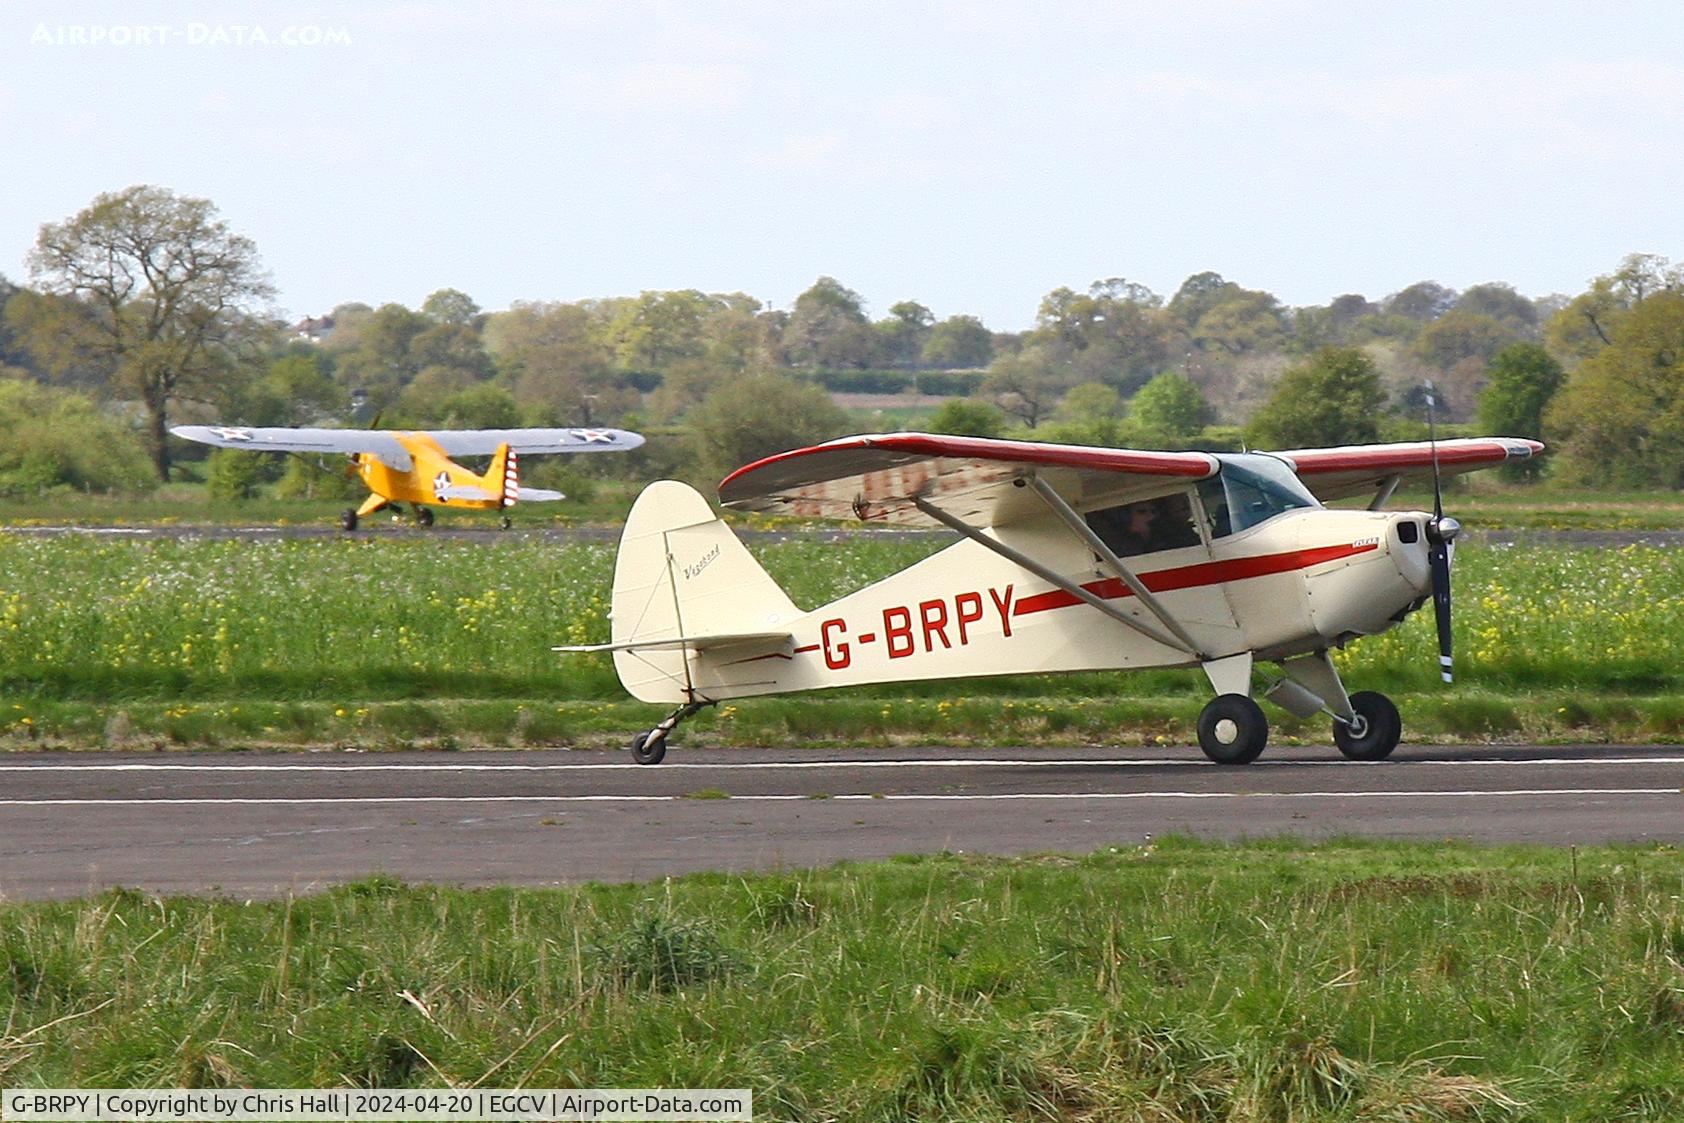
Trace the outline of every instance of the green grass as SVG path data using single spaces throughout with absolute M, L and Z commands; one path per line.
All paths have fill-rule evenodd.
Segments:
M 649 884 L 547 890 L 410 888 L 383 877 L 298 900 L 159 899 L 123 890 L 72 903 L 0 903 L 0 1083 L 27 1086 L 750 1086 L 762 1120 L 1672 1120 L 1684 1115 L 1684 872 L 1673 847 L 1565 850 L 1286 840 L 1231 846 L 1172 839 L 1085 856 L 1013 860 L 947 855 L 756 876 L 700 875 Z
M 1490 475 L 1463 477 L 1445 490 L 1445 510 L 1471 529 L 1498 530 L 1564 530 L 1643 531 L 1684 529 L 1684 494 L 1668 491 L 1644 492 L 1604 492 L 1574 489 L 1552 484 L 1530 485 L 1509 484 Z M 1394 509 L 1432 510 L 1431 488 L 1402 488 L 1388 506 Z M 1368 497 L 1339 504 L 1364 506 Z
M 933 405 L 891 405 L 878 407 L 851 407 L 844 410 L 859 432 L 873 432 L 926 431 L 939 406 Z M 1033 439 L 1033 433 L 1026 432 L 1012 435 L 1020 439 Z
M 0 500 L 0 526 L 73 525 L 85 526 L 206 525 L 293 525 L 337 528 L 340 511 L 360 504 L 366 493 L 359 491 L 354 498 L 287 499 L 264 493 L 250 500 L 212 500 L 201 483 L 172 483 L 146 495 L 93 494 L 58 488 L 38 498 Z M 560 502 L 519 504 L 507 512 L 516 528 L 610 524 L 621 523 L 642 486 L 642 482 L 592 479 L 589 498 L 570 497 Z M 504 512 L 435 507 L 438 527 L 495 529 Z M 368 517 L 363 526 L 391 525 L 390 513 L 384 511 Z
M 279 499 L 268 493 L 247 501 L 211 501 L 201 482 L 173 483 L 146 495 L 90 494 L 60 488 L 36 497 L 0 500 L 0 526 L 57 525 L 336 525 L 338 514 L 350 501 L 343 499 Z M 1536 485 L 1513 484 L 1489 474 L 1456 477 L 1446 482 L 1446 508 L 1471 529 L 1684 530 L 1684 494 L 1673 492 L 1606 492 L 1575 489 L 1548 482 Z M 590 496 L 555 503 L 518 505 L 510 513 L 518 528 L 622 523 L 644 480 L 589 479 Z M 896 406 L 848 411 L 861 432 L 925 429 L 934 407 Z M 493 527 L 500 516 L 495 512 L 440 510 L 439 526 Z M 1432 509 L 1430 488 L 1402 488 L 1390 506 Z M 1343 501 L 1339 505 L 1365 505 L 1367 497 Z M 1013 435 L 1033 439 L 1031 431 Z
M 666 709 L 634 702 L 432 698 L 342 705 L 317 701 L 98 702 L 28 699 L 0 704 L 0 751 L 101 748 L 123 750 L 249 749 L 321 745 L 372 750 L 562 747 L 619 747 L 666 715 Z M 1161 696 L 1078 696 L 1022 694 L 1021 687 L 1062 680 L 1007 680 L 957 686 L 974 694 L 957 702 L 935 697 L 892 697 L 861 690 L 744 701 L 701 711 L 672 738 L 677 746 L 921 747 L 1027 745 L 1185 748 L 1195 743 L 1196 722 L 1209 690 L 1195 675 L 1165 682 Z M 1684 742 L 1684 699 L 1677 695 L 1585 694 L 1573 689 L 1502 694 L 1463 687 L 1396 695 L 1409 742 L 1672 743 Z M 1271 745 L 1331 744 L 1329 719 L 1301 720 L 1271 708 Z M 1020 691 L 1001 698 L 981 692 L 1016 685 Z M 1139 681 L 1122 677 L 1110 686 L 1140 688 Z
M 439 539 L 167 540 L 0 536 L 0 746 L 345 743 L 383 748 L 420 744 L 595 744 L 618 741 L 657 712 L 627 701 L 605 656 L 558 656 L 551 645 L 605 641 L 612 543 L 557 545 L 510 536 L 487 544 Z M 1684 555 L 1670 549 L 1468 546 L 1457 556 L 1457 688 L 1438 687 L 1430 614 L 1418 613 L 1399 629 L 1354 645 L 1337 658 L 1352 688 L 1385 690 L 1402 703 L 1410 736 L 1679 739 L 1684 729 Z M 1195 672 L 1010 677 L 874 687 L 784 699 L 746 700 L 703 713 L 686 728 L 692 738 L 738 745 L 792 737 L 835 743 L 1185 743 L 1208 688 Z M 939 542 L 861 538 L 836 543 L 796 540 L 753 547 L 800 604 L 816 605 L 938 549 Z M 1277 739 L 1327 739 L 1324 726 L 1275 716 Z

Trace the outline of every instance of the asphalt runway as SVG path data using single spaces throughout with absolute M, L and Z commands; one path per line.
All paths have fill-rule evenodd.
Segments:
M 1684 752 L 1675 747 L 1403 747 L 1388 763 L 1345 763 L 1331 747 L 1278 748 L 1247 768 L 1214 767 L 1191 748 L 1155 749 L 850 751 L 674 749 L 662 766 L 637 767 L 624 752 L 540 751 L 465 753 L 32 754 L 0 760 L 0 893 L 12 898 L 68 898 L 118 884 L 166 893 L 218 892 L 239 897 L 305 893 L 381 872 L 408 880 L 471 885 L 640 880 L 701 870 L 767 870 L 948 850 L 1009 854 L 1086 851 L 1176 831 L 1223 839 L 1291 834 L 1311 839 L 1343 834 L 1422 839 L 1589 844 L 1613 841 L 1684 841 Z

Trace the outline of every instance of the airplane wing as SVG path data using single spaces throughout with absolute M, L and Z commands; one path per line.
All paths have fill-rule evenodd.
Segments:
M 467 430 L 425 430 L 448 456 L 492 456 L 501 444 L 508 444 L 513 452 L 524 455 L 591 452 L 628 451 L 646 443 L 642 435 L 620 428 L 534 428 Z
M 1309 490 L 1322 502 L 1377 491 L 1395 477 L 1406 483 L 1432 480 L 1434 448 L 1429 441 L 1281 451 L 1272 454 L 1289 462 Z M 1496 437 L 1441 440 L 1435 445 L 1440 474 L 1446 476 L 1492 467 L 1538 455 L 1544 446 L 1539 442 L 1522 438 Z
M 915 495 L 973 525 L 1002 525 L 1024 514 L 1044 511 L 1041 501 L 1018 481 L 1033 471 L 1079 510 L 1148 498 L 1216 473 L 1218 461 L 1204 453 L 1112 449 L 913 433 L 853 436 L 769 457 L 738 470 L 719 484 L 721 504 L 738 510 L 867 521 L 887 525 L 924 527 L 941 525 L 912 504 Z
M 409 452 L 395 439 L 392 431 L 356 429 L 214 426 L 185 425 L 172 427 L 171 433 L 182 438 L 220 447 L 258 451 L 362 454 L 375 456 L 394 470 L 407 471 L 413 466 Z

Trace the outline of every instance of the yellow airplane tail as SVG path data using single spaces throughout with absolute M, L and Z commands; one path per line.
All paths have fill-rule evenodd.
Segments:
M 499 497 L 499 507 L 506 508 L 515 504 L 521 495 L 518 474 L 518 456 L 507 443 L 502 443 L 498 447 L 483 478 L 486 490 Z

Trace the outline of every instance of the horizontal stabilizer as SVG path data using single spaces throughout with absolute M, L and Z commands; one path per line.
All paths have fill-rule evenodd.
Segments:
M 438 500 L 458 500 L 495 501 L 499 497 L 483 488 L 471 485 L 453 484 L 444 487 L 435 489 L 434 494 Z
M 552 647 L 553 651 L 578 653 L 664 649 L 685 649 L 698 650 L 752 643 L 793 642 L 793 634 L 788 632 L 760 632 L 753 633 L 717 634 L 697 636 L 681 636 L 644 640 L 632 640 L 615 643 L 591 645 L 569 645 Z
M 565 499 L 564 493 L 558 491 L 521 486 L 518 490 L 518 500 L 522 502 L 542 502 L 559 501 Z

